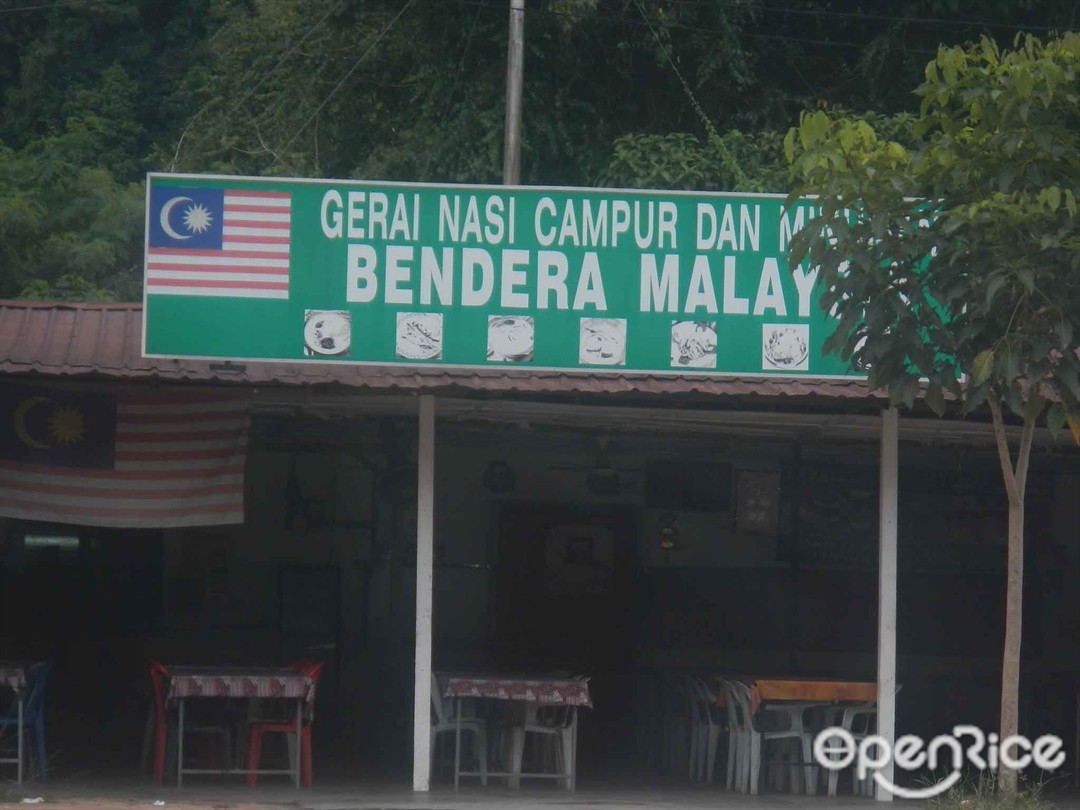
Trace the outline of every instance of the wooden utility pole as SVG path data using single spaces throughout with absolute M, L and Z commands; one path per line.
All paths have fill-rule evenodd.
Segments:
M 522 97 L 524 28 L 524 0 L 511 0 L 507 65 L 506 102 L 504 148 L 503 183 L 507 185 L 516 185 L 520 183 L 521 121 Z

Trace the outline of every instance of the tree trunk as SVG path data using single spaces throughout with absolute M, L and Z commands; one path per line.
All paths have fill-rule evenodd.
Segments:
M 1000 712 L 1000 741 L 1018 733 L 1018 714 L 1022 611 L 1023 572 L 1024 556 L 1024 500 L 1010 498 L 1008 517 L 1008 548 L 1006 605 Z M 1018 772 L 1000 765 L 997 779 L 998 789 L 1007 794 L 1016 793 Z
M 1019 684 L 1022 620 L 1024 545 L 1024 503 L 1027 474 L 1036 416 L 1025 417 L 1015 469 L 1012 462 L 999 400 L 992 397 L 989 401 L 998 453 L 1009 504 L 1008 517 L 1007 585 L 1000 709 L 999 739 L 1003 740 L 1018 733 L 1019 721 Z M 1018 772 L 1001 765 L 997 775 L 997 788 L 1001 793 L 1014 794 L 1017 788 Z

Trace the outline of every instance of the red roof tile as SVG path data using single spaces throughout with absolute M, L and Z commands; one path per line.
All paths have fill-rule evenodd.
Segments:
M 142 305 L 127 303 L 76 303 L 0 301 L 0 374 L 26 374 L 258 384 L 307 385 L 336 385 L 382 391 L 475 391 L 521 393 L 631 395 L 677 395 L 851 399 L 877 398 L 863 381 L 840 379 L 791 379 L 565 372 L 553 371 L 473 370 L 310 363 L 250 362 L 230 365 L 220 361 L 172 360 L 141 356 Z

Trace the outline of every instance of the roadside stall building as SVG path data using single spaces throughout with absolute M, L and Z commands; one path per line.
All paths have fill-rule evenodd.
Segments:
M 796 223 L 770 220 L 766 196 L 735 207 L 727 199 L 531 190 L 502 194 L 336 184 L 263 187 L 259 182 L 171 177 L 150 183 L 146 304 L 2 304 L 0 378 L 6 402 L 0 504 L 3 572 L 2 657 L 53 661 L 50 720 L 57 770 L 130 769 L 140 756 L 148 696 L 147 657 L 173 663 L 281 663 L 304 656 L 324 660 L 314 736 L 316 775 L 395 774 L 422 790 L 446 776 L 441 745 L 433 777 L 428 771 L 431 672 L 512 672 L 588 674 L 593 707 L 580 713 L 579 782 L 671 777 L 674 771 L 649 709 L 653 686 L 669 674 L 824 676 L 879 683 L 881 732 L 933 736 L 959 723 L 996 727 L 1004 606 L 1006 503 L 988 422 L 889 411 L 884 398 L 814 353 L 828 316 L 817 311 L 812 278 L 780 272 L 779 245 L 761 248 L 770 227 L 785 240 Z M 1028 494 L 1022 732 L 1071 738 L 1080 661 L 1077 590 L 1080 568 L 1080 455 L 1063 438 L 1037 432 Z M 229 228 L 276 229 L 258 248 L 229 246 Z M 111 456 L 93 457 L 96 422 L 111 423 Z M 217 226 L 182 216 L 200 207 Z M 265 219 L 242 220 L 265 203 Z

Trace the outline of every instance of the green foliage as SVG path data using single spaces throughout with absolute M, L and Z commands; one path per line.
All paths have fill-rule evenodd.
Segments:
M 36 278 L 47 291 L 73 272 L 109 294 L 139 298 L 130 280 L 143 217 L 127 205 L 146 170 L 340 177 L 418 181 L 499 182 L 501 169 L 507 18 L 504 0 L 239 0 L 95 0 L 88 2 L 22 4 L 3 13 L 0 28 L 0 142 L 6 144 L 0 174 L 19 177 L 19 185 L 0 188 L 0 233 L 15 240 L 0 246 L 0 294 L 16 294 Z M 970 19 L 1067 27 L 1076 25 L 1075 11 L 1055 0 L 908 0 L 870 17 L 855 0 L 729 3 L 676 0 L 530 0 L 526 17 L 523 148 L 523 181 L 530 184 L 621 185 L 777 191 L 787 184 L 776 164 L 781 133 L 804 107 L 883 110 L 890 141 L 895 114 L 913 108 L 907 89 L 938 42 L 972 35 Z M 113 202 L 107 213 L 90 214 L 106 194 Z M 98 172 L 77 183 L 81 171 Z
M 668 135 L 629 135 L 616 140 L 613 157 L 601 179 L 603 185 L 643 188 L 761 192 L 781 192 L 787 184 L 787 168 L 782 149 L 782 137 L 778 132 L 768 131 L 752 134 L 732 130 L 721 135 L 713 134 L 702 140 L 689 133 L 675 133 Z
M 943 794 L 927 800 L 927 810 L 1053 810 L 1055 805 L 1045 798 L 1043 783 L 1024 782 L 1015 792 L 998 791 L 993 773 L 989 771 L 980 771 L 975 775 L 963 779 Z
M 828 290 L 822 302 L 838 317 L 838 329 L 826 347 L 867 368 L 872 385 L 888 388 L 893 401 L 911 405 L 925 376 L 928 404 L 940 412 L 949 393 L 971 410 L 993 396 L 1022 418 L 1035 418 L 1054 400 L 1048 415 L 1053 426 L 1080 414 L 1080 191 L 1080 35 L 1066 34 L 1044 43 L 1031 36 L 1019 37 L 1013 50 L 1002 50 L 989 39 L 965 48 L 940 48 L 917 92 L 922 104 L 916 130 L 926 140 L 914 150 L 882 137 L 864 120 L 806 112 L 784 143 L 797 183 L 792 195 L 819 194 L 820 212 L 792 243 L 791 264 L 806 261 L 820 272 Z
M 95 300 L 137 300 L 141 294 L 141 267 L 144 194 L 140 184 L 119 184 L 108 170 L 82 167 L 79 159 L 91 134 L 76 121 L 72 130 L 48 142 L 39 142 L 19 152 L 0 146 L 0 268 L 0 296 L 35 298 L 59 296 L 74 301 L 80 292 Z

